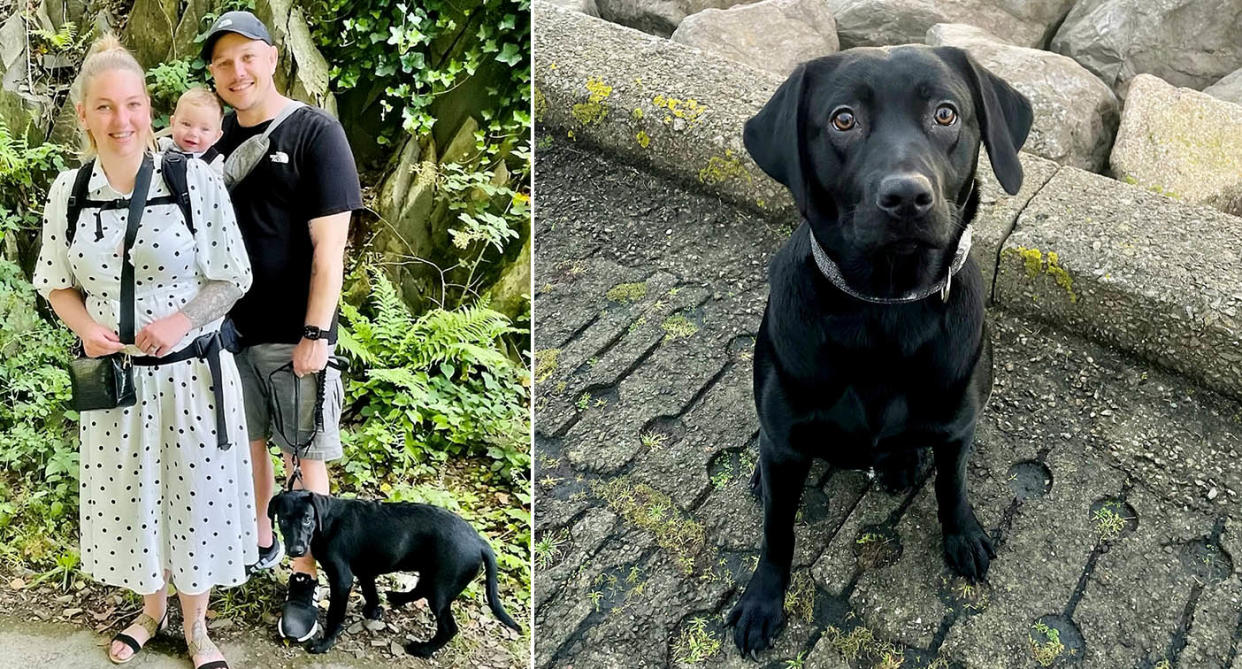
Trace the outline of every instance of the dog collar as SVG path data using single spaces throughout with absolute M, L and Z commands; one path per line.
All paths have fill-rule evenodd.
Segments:
M 821 273 L 838 289 L 854 298 L 871 303 L 880 304 L 899 304 L 919 301 L 939 292 L 942 301 L 947 301 L 950 292 L 953 276 L 964 266 L 972 244 L 972 227 L 967 225 L 958 242 L 950 269 L 944 280 L 926 288 L 910 292 L 893 298 L 869 296 L 859 292 L 849 286 L 836 263 L 830 259 L 817 240 L 812 230 L 810 232 L 812 255 Z

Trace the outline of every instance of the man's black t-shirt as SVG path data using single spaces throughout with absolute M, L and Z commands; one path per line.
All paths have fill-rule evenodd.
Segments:
M 232 201 L 253 270 L 253 287 L 233 308 L 230 314 L 246 345 L 265 343 L 297 343 L 301 338 L 306 319 L 313 253 L 309 224 L 310 219 L 362 208 L 361 191 L 355 163 L 341 124 L 321 109 L 305 106 L 289 115 L 269 136 L 270 149 L 254 170 L 231 191 Z M 215 147 L 226 157 L 247 138 L 263 133 L 272 122 L 267 121 L 251 127 L 241 127 L 233 113 L 223 120 L 223 135 Z M 336 340 L 336 315 L 331 322 L 330 342 Z

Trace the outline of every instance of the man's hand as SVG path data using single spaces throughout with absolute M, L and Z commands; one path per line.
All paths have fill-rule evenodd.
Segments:
M 126 346 L 120 342 L 118 334 L 106 327 L 91 320 L 91 323 L 84 332 L 79 333 L 82 340 L 84 353 L 91 358 L 97 358 L 121 351 Z
M 135 336 L 135 346 L 150 356 L 161 357 L 173 352 L 174 348 L 192 328 L 192 322 L 182 312 L 177 312 L 171 315 L 155 321 L 142 328 Z
M 293 354 L 293 366 L 295 375 L 301 377 L 310 373 L 315 373 L 325 368 L 328 362 L 329 352 L 328 341 L 324 338 L 313 340 L 302 338 L 295 347 Z

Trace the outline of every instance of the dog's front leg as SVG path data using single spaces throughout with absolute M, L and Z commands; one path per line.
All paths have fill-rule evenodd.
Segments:
M 794 521 L 811 460 L 782 443 L 778 444 L 760 434 L 760 484 L 763 490 L 764 512 L 764 534 L 759 562 L 739 602 L 728 616 L 728 624 L 734 627 L 734 641 L 743 655 L 752 654 L 770 647 L 784 624 L 783 604 L 785 591 L 788 585 L 794 545 Z
M 323 566 L 328 578 L 330 586 L 330 603 L 323 635 L 317 640 L 311 643 L 308 649 L 311 653 L 324 653 L 333 646 L 341 631 L 353 582 L 353 574 L 347 565 L 341 565 L 326 561 Z
M 983 578 L 995 553 L 990 537 L 978 521 L 967 499 L 966 480 L 966 463 L 973 439 L 973 427 L 964 438 L 937 445 L 933 449 L 937 469 L 935 487 L 939 516 L 942 528 L 946 561 L 955 572 L 971 580 Z

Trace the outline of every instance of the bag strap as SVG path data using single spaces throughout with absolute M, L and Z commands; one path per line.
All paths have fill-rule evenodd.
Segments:
M 287 118 L 293 113 L 306 105 L 298 100 L 291 100 L 278 114 L 263 133 L 262 136 L 266 138 Z
M 189 157 L 184 153 L 173 150 L 162 153 L 161 169 L 162 175 L 165 182 L 182 212 L 185 223 L 192 237 L 195 233 L 195 229 L 189 193 L 187 172 Z
M 308 105 L 296 100 L 290 100 L 272 121 L 259 137 L 265 142 L 279 125 L 296 111 Z M 229 170 L 230 160 L 234 159 L 238 154 L 235 148 L 226 159 L 225 167 L 226 185 L 230 192 L 246 179 L 261 160 L 261 157 L 245 167 L 245 172 L 233 176 L 230 181 Z
M 145 155 L 137 175 L 133 192 L 130 199 L 122 258 L 119 325 L 119 338 L 122 343 L 130 344 L 134 343 L 134 314 L 135 310 L 134 289 L 134 264 L 130 255 L 147 201 L 154 166 L 152 156 Z
M 201 154 L 198 158 L 209 164 L 216 159 L 220 154 L 217 148 L 213 145 Z
M 94 158 L 85 163 L 78 169 L 70 196 L 68 200 L 67 213 L 66 244 L 72 245 L 78 225 L 78 218 L 88 198 L 88 191 L 89 181 L 93 172 Z

